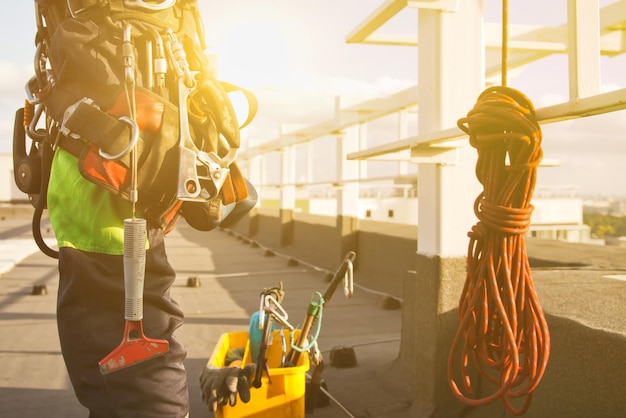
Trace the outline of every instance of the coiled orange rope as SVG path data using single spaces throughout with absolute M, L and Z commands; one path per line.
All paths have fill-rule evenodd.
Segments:
M 455 336 L 448 359 L 448 379 L 453 392 L 460 401 L 472 406 L 479 406 L 501 399 L 510 413 L 521 415 L 527 410 L 534 390 L 544 374 L 550 351 L 550 337 L 546 321 L 534 288 L 523 235 L 529 228 L 533 207 L 530 203 L 536 180 L 537 167 L 542 157 L 541 129 L 535 118 L 533 104 L 521 93 L 508 87 L 493 87 L 485 90 L 467 116 L 458 121 L 459 128 L 469 135 L 470 143 L 478 152 L 476 174 L 484 189 L 475 201 L 474 210 L 479 221 L 468 234 L 470 238 L 466 280 L 460 300 L 459 312 L 460 324 Z M 480 375 L 495 386 L 493 393 L 480 398 L 472 374 L 478 379 Z M 460 359 L 460 367 L 455 368 L 455 359 Z M 520 401 L 510 402 L 516 398 L 524 398 Z

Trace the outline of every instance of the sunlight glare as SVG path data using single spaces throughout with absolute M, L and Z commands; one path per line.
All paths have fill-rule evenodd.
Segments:
M 218 74 L 220 79 L 231 81 L 247 88 L 259 88 L 276 87 L 283 84 L 289 79 L 292 69 L 290 44 L 286 33 L 282 32 L 277 26 L 272 25 L 270 21 L 245 19 L 237 22 L 229 31 L 225 33 L 221 42 L 210 51 L 218 55 Z

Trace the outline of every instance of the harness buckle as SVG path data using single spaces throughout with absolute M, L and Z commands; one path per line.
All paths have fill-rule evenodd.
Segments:
M 73 104 L 67 107 L 64 113 L 63 118 L 60 125 L 59 132 L 66 137 L 70 137 L 74 139 L 79 139 L 82 137 L 70 130 L 67 126 L 68 121 L 71 119 L 78 108 L 82 104 L 86 104 L 95 108 L 99 110 L 99 106 L 97 106 L 93 100 L 87 97 L 84 97 Z
M 266 313 L 272 316 L 278 322 L 284 327 L 292 331 L 295 329 L 288 321 L 288 314 L 282 306 L 276 299 L 273 295 L 262 295 L 261 302 L 262 308 L 259 313 L 259 327 L 262 328 L 265 322 L 265 315 Z
M 180 153 L 179 176 L 178 191 L 177 196 L 179 200 L 196 201 L 207 201 L 216 197 L 227 179 L 231 169 L 220 166 L 219 157 L 213 152 L 208 153 L 180 145 L 179 149 Z M 205 174 L 199 174 L 199 170 Z

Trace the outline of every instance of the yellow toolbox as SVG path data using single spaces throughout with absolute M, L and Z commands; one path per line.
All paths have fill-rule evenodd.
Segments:
M 264 372 L 260 388 L 251 387 L 251 400 L 247 403 L 243 403 L 238 397 L 236 405 L 232 407 L 228 405 L 219 407 L 215 414 L 215 418 L 241 418 L 245 417 L 262 418 L 305 418 L 305 401 L 306 373 L 310 367 L 308 353 L 303 353 L 294 367 L 280 367 L 283 354 L 283 338 L 280 334 L 282 331 L 288 352 L 290 351 L 290 330 L 273 330 L 272 337 L 272 344 L 268 347 L 266 355 L 270 378 Z M 247 331 L 222 334 L 209 360 L 209 364 L 219 367 L 224 367 L 224 361 L 229 350 L 245 347 L 242 367 L 254 361 L 250 357 L 250 346 Z M 297 340 L 299 330 L 295 330 L 294 340 Z

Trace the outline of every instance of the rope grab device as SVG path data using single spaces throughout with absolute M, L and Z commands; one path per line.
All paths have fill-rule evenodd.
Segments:
M 474 211 L 479 221 L 468 234 L 469 238 L 466 279 L 460 299 L 458 312 L 460 323 L 453 340 L 448 359 L 448 380 L 453 393 L 462 402 L 471 406 L 481 406 L 500 399 L 511 414 L 521 415 L 528 409 L 535 389 L 544 375 L 550 352 L 550 337 L 548 327 L 535 290 L 527 255 L 524 236 L 529 227 L 533 207 L 531 201 L 536 181 L 537 169 L 543 155 L 541 145 L 542 135 L 532 103 L 523 93 L 506 86 L 506 17 L 507 9 L 505 0 L 503 6 L 503 86 L 488 88 L 481 93 L 473 109 L 456 123 L 469 137 L 470 145 L 478 150 L 476 176 L 484 188 L 474 202 Z M 490 394 L 480 398 L 476 385 L 485 380 L 497 388 Z

